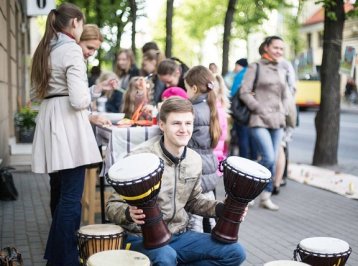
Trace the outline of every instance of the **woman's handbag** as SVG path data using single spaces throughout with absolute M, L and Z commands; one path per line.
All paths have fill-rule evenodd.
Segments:
M 18 196 L 18 193 L 13 180 L 13 177 L 9 170 L 14 169 L 14 168 L 9 167 L 5 167 L 0 169 L 0 200 L 7 201 L 16 200 Z
M 290 127 L 292 128 L 296 127 L 297 123 L 297 107 L 295 102 L 295 98 L 294 94 L 289 87 L 290 86 L 286 86 L 286 127 Z
M 247 125 L 249 124 L 250 112 L 249 108 L 246 105 L 240 98 L 240 88 L 239 88 L 236 93 L 233 97 L 231 103 L 230 109 L 230 113 L 235 122 L 239 125 Z M 259 72 L 259 65 L 260 64 L 256 63 L 256 70 L 252 93 L 254 93 L 256 86 L 258 76 Z
M 21 255 L 15 247 L 6 247 L 0 250 L 0 266 L 23 266 L 23 260 Z

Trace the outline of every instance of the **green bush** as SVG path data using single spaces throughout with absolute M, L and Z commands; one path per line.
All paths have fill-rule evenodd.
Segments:
M 37 111 L 33 110 L 29 107 L 24 107 L 20 109 L 20 111 L 15 114 L 15 120 L 14 118 L 15 123 L 15 127 L 25 129 L 31 129 L 35 128 L 36 122 Z

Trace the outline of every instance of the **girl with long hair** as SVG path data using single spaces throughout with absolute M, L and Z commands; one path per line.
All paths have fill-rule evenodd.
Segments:
M 83 189 L 86 165 L 97 163 L 102 160 L 97 145 L 88 117 L 87 109 L 91 101 L 90 91 L 88 87 L 85 62 L 82 49 L 78 44 L 83 30 L 84 16 L 78 7 L 69 3 L 64 3 L 56 9 L 51 10 L 47 17 L 45 33 L 34 54 L 31 72 L 31 84 L 38 99 L 42 100 L 37 120 L 36 128 L 33 145 L 32 160 L 32 170 L 37 173 L 57 174 L 61 180 L 61 187 L 60 198 L 54 213 L 46 248 L 44 258 L 48 260 L 48 265 L 79 265 L 76 237 L 76 232 L 79 228 L 81 217 L 81 200 Z
M 221 130 L 216 106 L 217 100 L 214 89 L 215 83 L 215 79 L 212 73 L 205 67 L 200 65 L 191 68 L 184 76 L 186 90 L 190 100 L 193 104 L 194 110 L 194 127 L 192 137 L 188 144 L 188 146 L 200 154 L 203 162 L 201 179 L 202 189 L 208 198 L 215 198 L 214 194 L 214 190 L 219 180 L 219 177 L 216 172 L 218 167 L 218 161 L 212 150 L 217 146 L 221 134 Z M 191 230 L 198 231 L 203 231 L 202 217 L 192 215 L 190 223 Z M 204 228 L 204 232 L 210 232 L 210 228 Z

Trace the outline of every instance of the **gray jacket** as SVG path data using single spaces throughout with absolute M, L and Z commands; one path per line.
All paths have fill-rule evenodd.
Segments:
M 185 158 L 180 161 L 177 165 L 164 153 L 159 140 L 154 142 L 150 140 L 130 154 L 149 152 L 155 154 L 164 160 L 164 171 L 162 177 L 162 182 L 160 191 L 157 199 L 157 203 L 163 215 L 163 220 L 168 226 L 169 231 L 174 234 L 186 229 L 189 219 L 188 212 L 199 215 L 209 217 L 215 217 L 215 211 L 218 201 L 208 200 L 202 193 L 200 181 L 201 167 L 201 160 L 199 155 L 191 149 L 187 148 Z M 140 235 L 141 231 L 139 226 L 134 223 L 127 220 L 125 213 L 128 205 L 121 200 L 115 191 L 110 197 L 107 203 L 106 210 L 106 214 L 110 221 L 120 225 L 131 233 Z
M 287 113 L 286 92 L 287 92 L 286 88 L 287 84 L 286 79 L 286 71 L 276 63 L 270 62 L 265 59 L 258 60 L 259 68 L 259 72 L 254 95 L 251 94 L 255 77 L 256 69 L 256 63 L 250 65 L 245 75 L 240 91 L 240 97 L 247 105 L 251 112 L 249 124 L 249 127 L 256 127 L 273 128 L 275 129 L 285 127 L 285 114 Z
M 194 128 L 192 137 L 187 146 L 199 153 L 202 159 L 202 174 L 201 178 L 202 188 L 204 193 L 210 191 L 214 190 L 220 179 L 221 178 L 217 175 L 218 163 L 217 158 L 213 152 L 213 148 L 211 148 L 210 123 L 210 109 L 207 103 L 207 94 L 204 94 L 199 96 L 199 97 L 192 101 L 193 105 L 195 118 L 194 119 Z

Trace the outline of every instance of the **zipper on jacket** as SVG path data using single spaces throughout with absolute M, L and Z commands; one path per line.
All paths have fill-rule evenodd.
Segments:
M 173 214 L 168 223 L 170 223 L 173 219 L 175 215 L 176 211 L 176 192 L 177 178 L 179 178 L 180 174 L 180 159 L 179 162 L 177 165 L 175 163 L 175 176 L 173 192 L 173 204 L 174 208 L 173 210 Z M 178 171 L 179 169 L 179 173 Z

